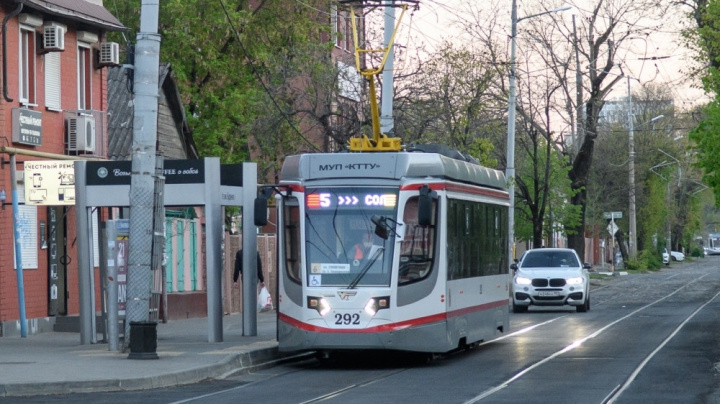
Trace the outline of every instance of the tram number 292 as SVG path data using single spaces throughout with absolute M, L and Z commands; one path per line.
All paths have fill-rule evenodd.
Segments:
M 334 315 L 335 319 L 335 325 L 360 325 L 360 315 L 357 313 L 352 314 L 350 313 L 337 313 Z

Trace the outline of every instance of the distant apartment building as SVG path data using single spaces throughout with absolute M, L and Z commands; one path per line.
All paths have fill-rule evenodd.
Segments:
M 605 102 L 599 116 L 599 124 L 612 124 L 616 123 L 621 124 L 628 125 L 628 111 L 631 105 L 632 111 L 632 115 L 636 117 L 641 117 L 646 115 L 649 120 L 660 111 L 672 111 L 674 107 L 674 100 L 632 100 L 632 103 L 629 103 L 627 97 L 623 98 L 614 98 Z M 643 122 L 634 121 L 635 125 Z

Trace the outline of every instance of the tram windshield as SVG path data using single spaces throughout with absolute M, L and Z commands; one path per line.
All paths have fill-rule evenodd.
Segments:
M 348 187 L 326 188 L 307 189 L 305 204 L 305 241 L 307 262 L 308 286 L 339 286 L 344 287 L 367 286 L 389 286 L 391 277 L 391 262 L 393 253 L 394 237 L 383 239 L 374 234 L 375 225 L 370 219 L 375 215 L 396 219 L 398 191 L 390 188 Z

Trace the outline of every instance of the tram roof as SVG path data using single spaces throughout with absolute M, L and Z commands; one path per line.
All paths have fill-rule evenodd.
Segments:
M 449 179 L 465 183 L 490 187 L 498 189 L 506 189 L 506 181 L 504 173 L 500 171 L 464 161 L 447 157 L 437 153 L 411 152 L 392 152 L 388 153 L 329 153 L 305 154 L 289 156 L 285 159 L 280 176 L 280 181 L 292 181 L 305 182 L 334 179 L 353 178 L 365 178 L 402 180 L 417 179 Z

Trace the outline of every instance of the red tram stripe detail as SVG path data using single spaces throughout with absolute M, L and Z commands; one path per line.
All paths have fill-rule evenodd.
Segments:
M 509 300 L 502 300 L 480 305 L 461 309 L 413 319 L 400 322 L 381 325 L 367 328 L 355 329 L 336 329 L 316 326 L 308 324 L 282 313 L 278 313 L 278 319 L 292 326 L 305 331 L 323 333 L 366 333 L 391 332 L 434 323 L 446 321 L 447 319 L 504 306 L 509 305 Z
M 432 183 L 428 184 L 431 190 L 443 190 L 467 193 L 469 194 L 485 196 L 497 198 L 505 200 L 509 200 L 509 194 L 508 192 L 474 186 L 448 182 L 449 183 Z M 419 190 L 424 184 L 411 184 L 409 185 L 402 185 L 400 188 L 401 191 Z

